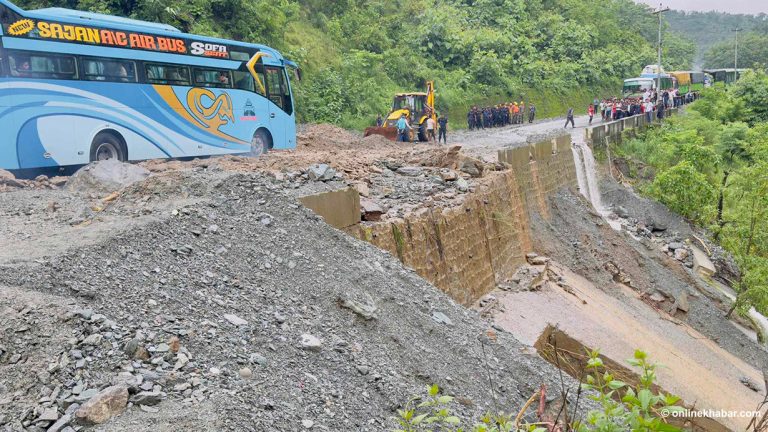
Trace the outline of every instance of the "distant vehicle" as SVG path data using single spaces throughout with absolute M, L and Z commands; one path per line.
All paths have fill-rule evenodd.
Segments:
M 432 117 L 436 124 L 437 118 L 434 106 L 435 100 L 434 82 L 429 80 L 426 84 L 426 92 L 419 92 L 399 93 L 394 96 L 392 108 L 386 118 L 382 127 L 370 127 L 365 129 L 364 136 L 375 135 L 381 135 L 391 140 L 397 140 L 397 134 L 396 123 L 404 113 L 408 119 L 410 123 L 416 130 L 416 137 L 411 136 L 411 142 L 416 138 L 420 141 L 424 142 L 428 141 L 426 126 L 427 119 Z
M 656 77 L 659 73 L 663 76 L 669 76 L 662 67 L 656 64 L 646 65 L 641 72 L 640 76 L 645 78 L 650 77 Z
M 675 71 L 670 73 L 670 75 L 676 78 L 678 83 L 678 88 L 681 93 L 694 92 L 700 91 L 704 88 L 710 86 L 712 82 L 712 76 L 704 72 L 688 71 Z
M 711 75 L 713 77 L 713 81 L 715 85 L 727 85 L 732 83 L 738 80 L 743 73 L 750 69 L 746 69 L 722 68 L 720 69 L 705 69 L 704 72 Z
M 294 148 L 296 142 L 294 102 L 286 68 L 293 68 L 299 78 L 298 66 L 267 46 L 186 34 L 171 26 L 100 14 L 58 8 L 24 11 L 6 0 L 0 0 L 0 151 L 0 169 L 18 169 L 78 165 L 97 160 L 112 159 L 131 161 L 159 158 L 180 158 L 234 153 L 259 155 L 271 149 Z
M 651 77 L 638 77 L 636 78 L 630 78 L 624 80 L 622 92 L 623 97 L 639 97 L 647 90 L 655 90 L 657 87 L 657 78 Z M 677 88 L 677 81 L 674 77 L 668 76 L 661 76 L 661 90 Z

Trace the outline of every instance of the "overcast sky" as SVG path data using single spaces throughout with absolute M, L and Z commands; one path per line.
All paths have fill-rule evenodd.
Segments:
M 679 10 L 696 11 L 709 11 L 713 10 L 731 13 L 744 13 L 749 14 L 768 13 L 768 0 L 687 0 L 636 0 L 636 1 L 656 7 L 661 3 L 666 7 Z

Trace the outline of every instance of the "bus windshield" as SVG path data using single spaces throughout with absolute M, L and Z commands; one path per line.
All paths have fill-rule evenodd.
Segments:
M 654 87 L 654 83 L 652 79 L 630 79 L 624 81 L 623 90 L 623 94 L 627 95 L 634 94 L 642 93 L 646 90 L 652 90 Z

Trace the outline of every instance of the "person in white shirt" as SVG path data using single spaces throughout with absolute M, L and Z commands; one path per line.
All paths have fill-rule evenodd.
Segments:
M 435 142 L 436 140 L 435 129 L 435 122 L 433 118 L 429 116 L 426 122 L 427 136 L 428 141 L 432 141 Z
M 654 108 L 654 107 L 653 103 L 649 100 L 644 103 L 644 110 L 646 118 L 647 123 L 651 123 L 653 118 L 652 115 Z

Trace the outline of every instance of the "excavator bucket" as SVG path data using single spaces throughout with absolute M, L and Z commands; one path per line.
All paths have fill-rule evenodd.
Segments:
M 365 129 L 364 133 L 364 137 L 372 135 L 380 135 L 394 142 L 397 138 L 397 129 L 394 127 L 390 127 L 384 126 L 382 127 L 369 127 Z

